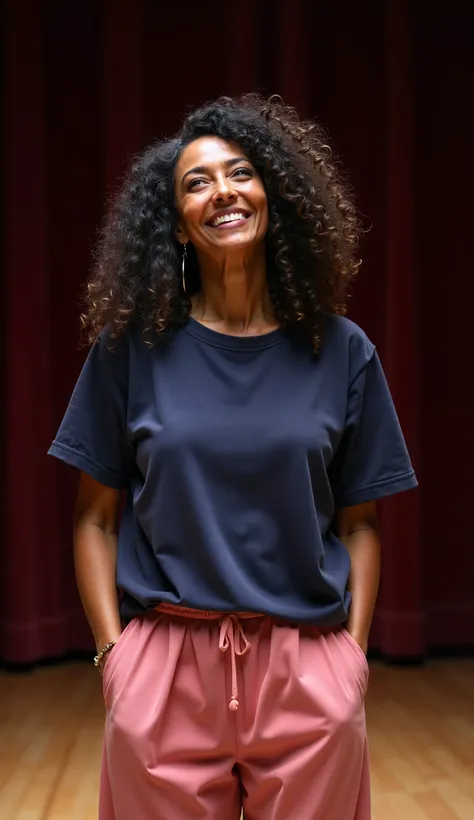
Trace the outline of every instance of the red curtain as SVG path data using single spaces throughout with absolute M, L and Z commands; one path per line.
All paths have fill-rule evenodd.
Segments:
M 140 0 L 8 1 L 5 19 L 5 223 L 3 276 L 3 473 L 0 596 L 0 655 L 9 663 L 26 663 L 92 647 L 76 591 L 72 565 L 71 524 L 76 475 L 44 455 L 60 420 L 84 356 L 78 346 L 79 298 L 104 204 L 132 154 L 153 138 L 175 131 L 187 107 L 218 95 L 256 89 L 282 95 L 286 101 L 326 124 L 355 184 L 362 210 L 373 223 L 362 248 L 364 262 L 350 311 L 379 347 L 421 485 L 419 490 L 382 503 L 384 574 L 370 645 L 388 657 L 414 657 L 441 647 L 460 648 L 474 644 L 474 552 L 470 507 L 473 497 L 473 246 L 472 241 L 474 120 L 472 98 L 474 78 L 473 11 L 459 2 L 384 0 L 320 3 L 309 0 L 242 0 L 238 3 Z

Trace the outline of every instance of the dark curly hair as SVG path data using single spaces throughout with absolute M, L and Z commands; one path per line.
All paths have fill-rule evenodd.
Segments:
M 170 140 L 157 142 L 144 151 L 133 164 L 108 214 L 97 249 L 95 265 L 87 286 L 86 307 L 82 320 L 89 342 L 93 342 L 104 326 L 111 325 L 111 338 L 118 338 L 130 324 L 140 325 L 146 341 L 151 345 L 154 334 L 162 335 L 187 321 L 191 306 L 189 295 L 198 291 L 200 279 L 197 257 L 190 243 L 186 270 L 187 294 L 183 292 L 181 281 L 181 248 L 175 236 L 178 218 L 174 195 L 174 169 L 183 148 L 197 138 L 212 135 L 238 143 L 262 179 L 268 200 L 269 226 L 266 239 L 268 287 L 277 318 L 283 327 L 294 330 L 318 353 L 322 339 L 322 321 L 325 313 L 345 313 L 349 286 L 361 262 L 356 254 L 361 227 L 351 191 L 334 159 L 325 131 L 317 124 L 300 120 L 295 111 L 274 97 L 267 100 L 253 93 L 237 98 L 222 97 L 189 113 L 177 135 Z

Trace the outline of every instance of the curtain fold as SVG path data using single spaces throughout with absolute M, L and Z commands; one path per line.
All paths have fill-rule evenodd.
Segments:
M 327 127 L 355 187 L 369 230 L 360 249 L 364 260 L 349 315 L 361 324 L 379 349 L 420 481 L 420 490 L 385 501 L 381 506 L 384 570 L 370 646 L 388 657 L 415 657 L 440 647 L 456 649 L 474 645 L 474 551 L 469 512 L 473 493 L 474 332 L 473 327 L 472 172 L 474 52 L 471 41 L 474 11 L 455 2 L 369 0 L 356 4 L 336 0 L 330 5 L 301 0 L 244 0 L 238 4 L 129 0 L 85 0 L 81 3 L 8 0 L 3 32 L 5 61 L 4 136 L 3 350 L 3 445 L 2 548 L 0 554 L 0 658 L 9 663 L 29 663 L 93 647 L 75 587 L 72 556 L 72 517 L 77 476 L 45 455 L 63 413 L 86 351 L 79 347 L 80 292 L 91 263 L 91 252 L 105 205 L 133 155 L 152 140 L 173 133 L 188 107 L 219 95 L 253 90 L 279 94 L 305 116 L 314 116 Z

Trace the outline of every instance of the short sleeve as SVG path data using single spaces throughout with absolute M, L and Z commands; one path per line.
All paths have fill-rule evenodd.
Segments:
M 106 329 L 99 337 L 91 349 L 75 387 L 59 430 L 49 450 L 49 454 L 87 473 L 100 483 L 116 489 L 127 488 L 133 461 L 132 452 L 127 440 L 126 429 L 128 394 L 128 344 L 126 338 L 121 338 L 111 347 L 109 334 Z
M 369 360 L 355 378 L 349 389 L 345 432 L 329 470 L 329 475 L 336 507 L 354 506 L 417 487 L 417 482 L 388 385 L 375 348 Z

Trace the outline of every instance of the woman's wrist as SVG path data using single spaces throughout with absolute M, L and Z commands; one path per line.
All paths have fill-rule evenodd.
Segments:
M 94 658 L 93 662 L 95 667 L 101 670 L 104 659 L 107 657 L 109 652 L 113 649 L 116 644 L 117 640 L 111 640 L 105 644 L 98 650 L 97 654 Z
M 362 624 L 358 624 L 353 617 L 349 616 L 345 626 L 346 630 L 366 654 L 368 647 L 368 640 L 370 627 Z
M 351 636 L 356 642 L 360 647 L 366 655 L 368 648 L 368 635 L 363 633 L 356 630 L 351 630 L 349 627 L 347 630 Z
M 113 613 L 106 618 L 102 618 L 100 624 L 94 624 L 93 632 L 96 649 L 96 653 L 99 653 L 103 647 L 112 641 L 117 641 L 121 633 L 123 628 L 119 613 Z
M 120 636 L 122 630 L 120 627 L 118 630 L 114 629 L 109 631 L 103 635 L 97 637 L 95 641 L 96 650 L 96 654 L 99 654 L 102 649 L 108 644 L 112 642 L 117 642 Z

